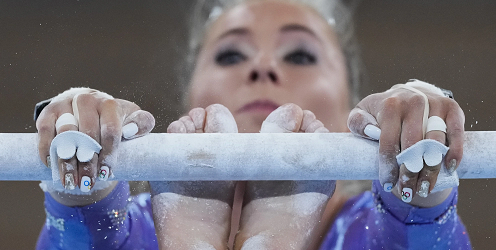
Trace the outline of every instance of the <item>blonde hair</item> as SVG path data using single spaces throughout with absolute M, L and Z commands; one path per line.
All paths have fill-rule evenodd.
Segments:
M 327 22 L 337 35 L 341 48 L 346 59 L 350 94 L 350 105 L 354 106 L 360 101 L 360 87 L 366 83 L 364 68 L 360 55 L 360 49 L 355 34 L 353 16 L 360 0 L 349 0 L 345 1 L 341 0 L 278 0 L 302 4 L 310 7 L 314 10 Z M 198 0 L 198 2 L 194 5 L 190 22 L 190 28 L 188 48 L 188 53 L 185 61 L 181 68 L 181 88 L 183 96 L 183 107 L 188 107 L 188 89 L 190 81 L 195 65 L 198 54 L 201 49 L 204 38 L 207 31 L 211 24 L 226 10 L 241 3 L 255 0 Z

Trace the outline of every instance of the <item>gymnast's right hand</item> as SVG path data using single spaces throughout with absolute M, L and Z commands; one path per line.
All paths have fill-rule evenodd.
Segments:
M 155 119 L 150 113 L 142 110 L 134 103 L 120 99 L 116 99 L 105 93 L 87 88 L 72 88 L 57 96 L 43 110 L 37 120 L 36 125 L 38 132 L 38 149 L 42 162 L 49 166 L 51 161 L 57 161 L 62 184 L 68 191 L 81 186 L 83 182 L 91 184 L 80 190 L 88 192 L 94 185 L 98 174 L 103 168 L 105 174 L 99 175 L 99 179 L 106 180 L 110 175 L 117 159 L 116 151 L 122 138 L 131 139 L 142 136 L 150 132 L 155 124 Z M 51 143 L 55 136 L 63 132 L 72 130 L 83 132 L 98 142 L 103 147 L 99 154 L 95 153 L 89 162 L 79 162 L 75 156 L 67 160 L 59 159 L 50 159 L 49 151 Z M 71 119 L 58 119 L 64 114 Z M 73 120 L 70 115 L 75 116 Z
M 152 197 L 152 205 L 156 231 L 160 249 L 226 249 L 229 235 L 231 214 L 231 207 L 233 202 L 235 182 L 231 181 L 166 181 L 158 182 L 150 182 Z M 168 133 L 238 133 L 238 128 L 233 116 L 227 108 L 219 104 L 214 104 L 204 108 L 194 108 L 186 115 L 170 124 L 167 130 Z

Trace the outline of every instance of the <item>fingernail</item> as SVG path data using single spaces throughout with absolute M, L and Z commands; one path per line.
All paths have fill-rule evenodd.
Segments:
M 391 192 L 393 188 L 393 184 L 391 183 L 385 183 L 384 186 L 384 191 L 389 192 Z
M 410 188 L 403 188 L 402 192 L 401 193 L 401 197 L 402 201 L 404 201 L 406 203 L 410 203 L 412 199 L 412 189 Z
M 47 167 L 50 168 L 51 168 L 51 157 L 49 156 L 47 156 Z
M 75 188 L 75 184 L 74 177 L 72 173 L 66 173 L 65 176 L 65 186 L 64 184 L 65 189 L 70 190 L 74 190 Z
M 428 183 L 430 182 L 425 180 L 421 182 L 421 186 L 418 192 L 418 195 L 421 197 L 426 198 L 428 196 L 430 183 Z
M 381 133 L 381 129 L 376 126 L 370 124 L 366 126 L 364 130 L 364 134 L 371 138 L 375 140 L 379 140 L 380 138 Z
M 91 189 L 91 179 L 87 176 L 83 176 L 81 180 L 81 188 L 80 188 L 82 192 L 89 192 Z
M 134 136 L 138 133 L 138 127 L 136 123 L 130 123 L 126 125 L 122 128 L 122 136 L 126 139 L 128 139 Z
M 452 174 L 455 170 L 457 162 L 456 159 L 452 159 L 452 161 L 451 159 L 448 165 L 448 168 L 447 169 L 450 174 Z
M 108 179 L 109 173 L 109 168 L 106 166 L 102 166 L 98 175 L 99 179 L 99 180 L 104 181 L 106 181 Z

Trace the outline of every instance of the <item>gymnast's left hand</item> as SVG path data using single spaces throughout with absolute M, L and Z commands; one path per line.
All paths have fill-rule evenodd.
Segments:
M 42 161 L 47 164 L 51 142 L 56 135 L 68 131 L 79 131 L 85 133 L 99 143 L 103 147 L 99 154 L 95 154 L 89 162 L 79 162 L 75 156 L 68 160 L 60 159 L 49 159 L 58 162 L 59 171 L 62 184 L 66 189 L 71 190 L 79 186 L 83 192 L 88 191 L 94 186 L 98 173 L 106 167 L 106 175 L 97 177 L 102 180 L 106 180 L 111 174 L 112 168 L 115 167 L 117 155 L 115 153 L 122 138 L 131 139 L 142 136 L 150 132 L 155 124 L 154 117 L 148 112 L 142 110 L 135 103 L 120 99 L 115 99 L 110 95 L 96 90 L 85 88 L 73 88 L 55 97 L 48 106 L 43 109 L 36 123 L 39 139 L 38 144 L 39 154 Z M 60 124 L 56 127 L 57 120 L 66 112 L 76 117 L 74 123 Z M 90 185 L 84 191 L 82 187 L 82 178 L 89 181 Z
M 424 138 L 423 125 L 424 109 L 426 108 L 424 94 L 427 98 L 429 106 L 428 117 L 437 116 L 446 122 L 446 133 L 436 130 L 425 133 L 425 139 L 433 139 L 450 147 L 445 157 L 445 161 L 448 172 L 453 172 L 458 166 L 462 158 L 463 153 L 464 123 L 465 119 L 463 111 L 454 100 L 444 96 L 441 90 L 433 85 L 416 80 L 405 85 L 396 85 L 386 92 L 369 95 L 365 98 L 351 111 L 348 121 L 348 126 L 352 133 L 370 139 L 379 140 L 379 180 L 385 191 L 393 192 L 398 198 L 413 205 L 424 207 L 434 206 L 442 202 L 449 194 L 451 189 L 429 194 L 435 184 L 442 164 L 431 167 L 424 167 L 417 173 L 410 172 L 404 165 L 398 166 L 396 156 L 402 151 L 410 147 Z M 406 194 L 407 190 L 411 196 L 406 198 L 402 196 L 402 192 Z

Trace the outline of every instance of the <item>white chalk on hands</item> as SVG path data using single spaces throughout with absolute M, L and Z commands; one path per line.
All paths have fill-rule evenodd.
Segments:
M 293 132 L 281 127 L 277 124 L 273 122 L 268 122 L 270 121 L 265 120 L 262 124 L 260 131 L 262 133 L 288 133 Z
M 398 165 L 404 164 L 407 169 L 411 172 L 416 173 L 420 172 L 424 165 L 424 160 L 427 166 L 435 166 L 441 163 L 444 155 L 446 155 L 449 148 L 443 144 L 437 141 L 429 139 L 425 139 L 418 142 L 400 153 L 396 157 Z
M 136 123 L 132 122 L 122 127 L 122 137 L 126 139 L 129 139 L 137 134 L 139 129 Z
M 260 131 L 262 133 L 289 133 L 293 132 L 293 129 L 297 129 L 296 126 L 297 121 L 296 120 L 296 116 L 293 115 L 291 105 L 284 105 L 279 107 L 275 110 L 271 112 L 263 122 Z
M 451 175 L 445 166 L 444 161 L 443 161 L 436 183 L 434 187 L 431 191 L 431 193 L 433 193 L 444 190 L 445 189 L 459 186 L 459 178 L 456 170 Z
M 56 136 L 52 141 L 50 148 L 51 167 L 52 171 L 52 177 L 54 182 L 60 182 L 60 179 L 58 166 L 58 162 L 56 159 L 60 158 L 66 160 L 72 158 L 75 154 L 79 162 L 89 162 L 93 157 L 94 153 L 99 153 L 102 148 L 94 139 L 87 135 L 78 131 L 66 131 Z
M 364 130 L 364 134 L 372 139 L 377 140 L 377 142 L 380 138 L 381 133 L 381 129 L 376 126 L 370 124 L 366 126 Z

